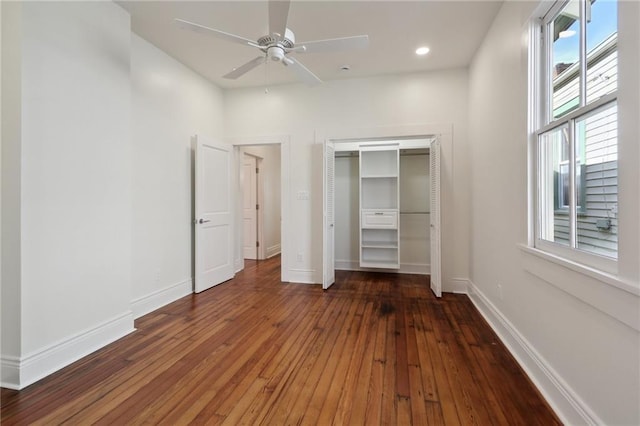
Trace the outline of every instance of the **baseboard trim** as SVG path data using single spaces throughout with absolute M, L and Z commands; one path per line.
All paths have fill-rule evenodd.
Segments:
M 289 282 L 293 283 L 310 284 L 318 284 L 314 279 L 315 274 L 315 270 L 309 269 L 289 269 L 289 273 L 288 278 Z
M 442 282 L 443 286 L 442 290 L 443 292 L 460 294 L 467 294 L 470 283 L 468 279 L 464 278 L 453 278 L 448 282 Z
M 190 294 L 193 292 L 193 279 L 189 279 L 178 283 L 136 299 L 132 301 L 132 309 L 134 318 L 136 319 L 142 316 L 177 300 L 180 298 Z
M 241 260 L 236 260 L 234 263 L 234 267 L 235 271 L 233 272 L 237 273 L 244 269 L 244 259 L 239 259 Z
M 0 359 L 0 372 L 1 370 L 0 386 L 4 388 L 15 390 L 20 390 L 20 362 L 19 358 L 11 356 L 5 356 Z
M 358 261 L 341 260 L 335 260 L 335 269 L 338 270 L 361 271 L 382 272 L 389 272 L 394 273 L 409 274 L 430 275 L 430 265 L 426 264 L 417 264 L 401 263 L 399 269 L 364 268 L 361 268 Z
M 268 259 L 277 255 L 281 253 L 281 246 L 282 245 L 279 244 L 269 247 L 266 248 L 266 251 L 265 255 L 267 259 Z
M 477 287 L 473 282 L 469 281 L 468 294 L 472 302 L 532 381 L 559 417 L 564 424 L 581 424 L 596 425 L 604 423 L 549 364 L 517 329 L 483 293 Z
M 53 373 L 89 354 L 117 340 L 134 331 L 133 315 L 130 310 L 99 325 L 18 359 L 12 357 L 2 358 L 3 373 L 1 386 L 16 390 L 20 390 Z M 7 376 L 5 376 L 5 368 L 7 368 Z

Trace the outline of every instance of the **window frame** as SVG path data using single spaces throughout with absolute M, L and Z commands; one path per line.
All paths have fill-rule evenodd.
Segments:
M 553 119 L 553 84 L 552 67 L 553 35 L 551 31 L 552 24 L 558 15 L 571 0 L 559 0 L 539 19 L 533 24 L 530 57 L 533 74 L 530 81 L 531 109 L 532 113 L 530 117 L 532 147 L 530 151 L 532 158 L 530 163 L 532 167 L 532 195 L 531 199 L 532 211 L 532 220 L 530 245 L 534 248 L 562 258 L 588 266 L 607 273 L 618 274 L 619 252 L 617 259 L 579 249 L 577 243 L 578 235 L 577 220 L 579 215 L 586 213 L 583 206 L 577 206 L 577 184 L 576 161 L 567 161 L 569 168 L 570 207 L 562 206 L 562 200 L 555 200 L 554 212 L 566 213 L 569 217 L 570 225 L 570 240 L 568 246 L 560 243 L 542 239 L 542 224 L 544 220 L 541 210 L 540 190 L 544 174 L 540 168 L 540 140 L 542 135 L 565 126 L 569 129 L 569 159 L 575 159 L 577 138 L 575 134 L 576 122 L 600 109 L 604 109 L 610 104 L 618 102 L 618 89 L 587 104 L 587 78 L 588 62 L 586 46 L 586 35 L 587 23 L 584 17 L 587 11 L 587 0 L 579 0 L 580 19 L 578 73 L 579 83 L 579 102 L 577 107 L 558 118 Z M 556 185 L 561 185 L 561 179 L 559 175 Z M 585 181 L 579 189 L 585 191 Z M 587 198 L 582 194 L 583 205 Z M 580 179 L 585 180 L 582 173 Z

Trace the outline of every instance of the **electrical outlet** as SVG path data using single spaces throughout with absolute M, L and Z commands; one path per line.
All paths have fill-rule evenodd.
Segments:
M 297 256 L 297 260 L 298 262 L 302 262 L 303 260 L 303 255 L 302 253 L 298 253 Z
M 502 285 L 500 284 L 499 283 L 497 287 L 498 289 L 498 295 L 500 300 L 503 300 L 503 294 Z

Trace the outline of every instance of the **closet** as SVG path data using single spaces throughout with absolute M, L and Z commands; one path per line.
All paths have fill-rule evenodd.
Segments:
M 431 213 L 439 211 L 439 189 L 433 180 L 432 171 L 439 172 L 439 163 L 431 154 L 438 142 L 434 138 L 405 141 L 338 142 L 325 147 L 325 158 L 328 151 L 331 158 L 331 191 L 325 186 L 325 277 L 332 275 L 332 270 L 361 270 L 431 275 L 439 281 L 439 215 L 435 216 Z M 439 295 L 439 282 L 434 292 Z

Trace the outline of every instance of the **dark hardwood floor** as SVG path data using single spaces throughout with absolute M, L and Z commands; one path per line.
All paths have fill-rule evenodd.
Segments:
M 279 257 L 266 261 L 248 261 L 246 269 L 230 281 L 198 295 L 187 296 L 136 321 L 138 331 L 19 392 L 2 389 L 1 424 L 201 424 L 345 424 L 450 425 L 463 424 L 494 425 L 551 425 L 561 423 L 465 295 L 448 294 L 438 301 L 429 290 L 426 276 L 338 271 L 336 284 L 326 292 L 313 285 L 279 283 Z

